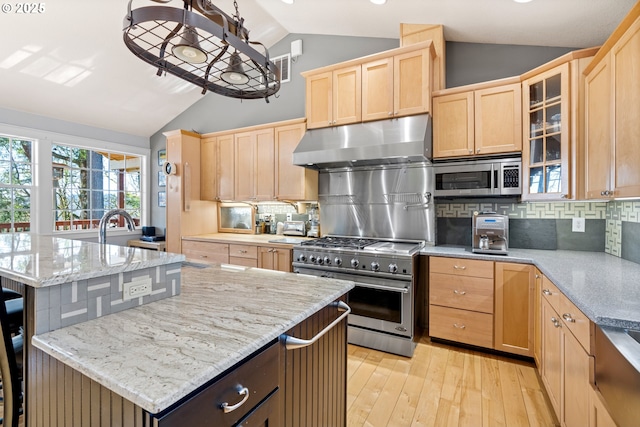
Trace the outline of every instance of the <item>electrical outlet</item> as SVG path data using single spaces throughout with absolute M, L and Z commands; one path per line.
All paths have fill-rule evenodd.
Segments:
M 585 232 L 585 218 L 572 218 L 572 232 Z
M 123 300 L 128 300 L 148 295 L 150 295 L 152 290 L 152 282 L 151 278 L 143 278 L 134 280 L 128 283 L 123 283 Z
M 292 213 L 287 213 L 286 215 L 286 219 L 287 221 L 291 221 L 292 219 Z

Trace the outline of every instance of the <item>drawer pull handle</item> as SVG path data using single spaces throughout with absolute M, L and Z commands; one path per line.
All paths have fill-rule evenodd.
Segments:
M 284 340 L 286 350 L 291 350 L 306 347 L 312 345 L 317 341 L 325 334 L 344 319 L 346 318 L 351 311 L 351 308 L 343 301 L 336 302 L 332 303 L 333 306 L 337 306 L 339 311 L 345 311 L 340 316 L 311 339 L 307 340 L 302 339 L 291 336 L 285 334 L 281 335 L 281 340 Z
M 454 265 L 454 269 L 459 270 L 465 270 L 466 268 L 466 266 L 462 266 Z
M 549 296 L 553 294 L 547 289 L 543 289 L 542 292 L 543 294 Z
M 200 255 L 200 258 L 208 258 L 208 255 Z
M 454 323 L 453 326 L 458 329 L 464 329 L 467 327 L 464 325 L 459 325 L 456 323 Z
M 248 388 L 244 387 L 243 387 L 237 391 L 239 396 L 243 396 L 242 400 L 234 405 L 230 406 L 227 402 L 221 403 L 221 407 L 224 413 L 229 413 L 239 408 L 248 400 L 249 396 L 249 392 Z
M 556 317 L 551 317 L 551 322 L 553 323 L 554 327 L 558 328 L 559 327 L 561 326 L 560 323 Z
M 564 320 L 571 323 L 575 323 L 576 321 L 572 316 L 570 313 L 564 313 L 562 316 Z
M 463 291 L 453 290 L 454 294 L 461 295 L 465 295 L 466 293 L 466 291 Z
M 247 253 L 247 250 L 238 250 L 239 253 Z

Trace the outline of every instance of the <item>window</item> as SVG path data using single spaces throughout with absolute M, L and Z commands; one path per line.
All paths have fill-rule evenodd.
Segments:
M 140 225 L 141 211 L 141 156 L 93 150 L 53 144 L 52 151 L 53 203 L 54 231 L 96 229 L 102 216 L 109 210 L 117 208 L 125 209 L 133 218 L 136 225 Z M 125 225 L 122 218 L 118 216 L 113 218 L 109 227 L 121 227 Z
M 33 165 L 32 158 L 33 140 L 0 135 L 0 233 L 31 231 L 31 196 L 33 181 Z

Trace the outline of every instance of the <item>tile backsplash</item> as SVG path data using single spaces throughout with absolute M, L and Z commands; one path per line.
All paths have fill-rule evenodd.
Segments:
M 470 245 L 471 235 L 471 218 L 474 211 L 490 211 L 510 216 L 510 247 L 542 249 L 558 249 L 602 251 L 640 264 L 640 201 L 581 202 L 537 203 L 498 203 L 485 201 L 476 203 L 463 203 L 437 202 L 438 233 L 437 244 L 457 244 Z M 575 217 L 586 218 L 586 233 L 572 233 L 570 220 Z

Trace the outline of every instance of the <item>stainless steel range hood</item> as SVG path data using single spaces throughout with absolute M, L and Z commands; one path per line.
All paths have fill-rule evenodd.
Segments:
M 432 155 L 432 140 L 431 117 L 426 114 L 395 119 L 385 120 L 311 130 L 307 131 L 293 153 L 293 164 L 315 169 L 325 169 L 345 167 L 425 162 L 430 162 Z

